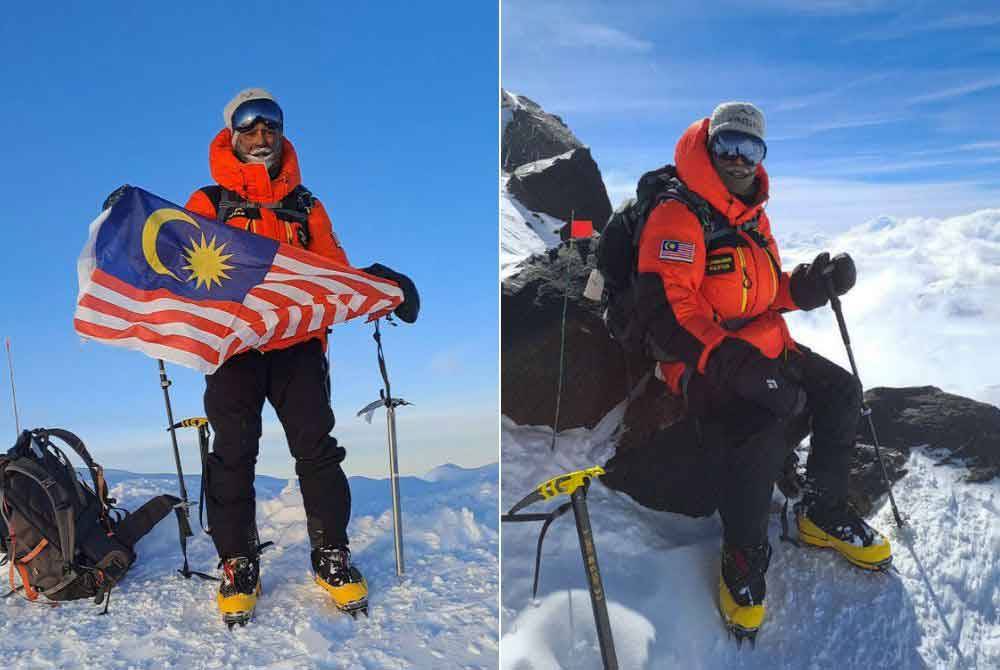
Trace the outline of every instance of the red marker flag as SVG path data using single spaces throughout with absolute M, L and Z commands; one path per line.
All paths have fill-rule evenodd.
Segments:
M 573 220 L 571 223 L 571 229 L 570 234 L 571 238 L 588 238 L 592 236 L 594 231 L 592 221 L 590 220 Z

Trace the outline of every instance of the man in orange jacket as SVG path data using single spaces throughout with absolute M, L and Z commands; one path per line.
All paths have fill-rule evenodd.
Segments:
M 217 601 L 226 623 L 245 623 L 252 615 L 260 592 L 259 543 L 256 529 L 253 481 L 262 430 L 261 412 L 265 398 L 272 404 L 283 427 L 296 467 L 305 508 L 316 583 L 329 592 L 338 607 L 347 611 L 367 608 L 367 584 L 356 567 L 351 566 L 347 532 L 350 509 L 350 489 L 341 464 L 347 452 L 329 433 L 334 428 L 325 342 L 314 334 L 277 350 L 245 352 L 226 361 L 214 374 L 206 376 L 205 411 L 216 436 L 206 467 L 206 494 L 209 524 L 220 559 L 222 578 Z M 226 125 L 211 142 L 209 152 L 210 171 L 216 184 L 195 191 L 186 204 L 187 209 L 220 222 L 308 250 L 345 265 L 349 261 L 334 232 L 324 206 L 302 184 L 296 152 L 284 133 L 284 115 L 273 96 L 261 88 L 244 89 L 226 105 L 223 116 Z M 396 314 L 409 323 L 416 319 L 420 301 L 410 279 L 378 264 L 363 270 L 396 281 L 404 291 L 404 303 L 397 308 Z
M 766 154 L 764 115 L 750 103 L 733 102 L 720 104 L 710 117 L 696 122 L 680 137 L 675 154 L 677 176 L 686 188 L 708 203 L 716 227 L 709 233 L 696 214 L 682 201 L 667 197 L 652 209 L 642 230 L 638 248 L 638 271 L 660 279 L 665 300 L 659 298 L 644 317 L 649 335 L 666 360 L 657 363 L 657 375 L 676 393 L 684 393 L 690 413 L 711 426 L 721 436 L 723 461 L 719 491 L 719 508 L 724 530 L 720 582 L 720 613 L 735 632 L 753 637 L 764 618 L 765 575 L 771 554 L 766 527 L 772 491 L 787 455 L 786 432 L 790 420 L 805 410 L 811 415 L 812 436 L 804 498 L 796 508 L 800 537 L 806 544 L 834 548 L 860 568 L 881 569 L 892 559 L 888 541 L 847 506 L 848 471 L 861 404 L 861 388 L 853 375 L 792 340 L 782 312 L 814 309 L 827 304 L 830 290 L 841 296 L 855 284 L 855 264 L 845 253 L 831 259 L 827 252 L 790 273 L 782 272 L 780 255 L 764 207 L 769 195 L 769 179 L 762 163 Z

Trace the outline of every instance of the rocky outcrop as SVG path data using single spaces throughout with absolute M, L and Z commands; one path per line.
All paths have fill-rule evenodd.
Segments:
M 942 463 L 958 463 L 968 468 L 967 480 L 972 481 L 986 481 L 1000 474 L 1000 409 L 995 406 L 945 392 L 934 386 L 891 388 L 877 387 L 868 391 L 865 397 L 872 411 L 872 416 L 880 442 L 887 451 L 897 451 L 905 457 L 913 447 L 927 446 L 938 454 Z M 859 424 L 859 441 L 870 442 L 867 420 Z
M 583 146 L 581 142 L 575 137 L 560 117 L 546 112 L 535 102 L 524 96 L 517 95 L 501 89 L 501 111 L 504 120 L 503 133 L 501 143 L 501 168 L 507 172 L 512 172 L 522 165 L 553 157 Z
M 592 221 L 595 230 L 602 230 L 611 214 L 611 205 L 598 167 L 587 148 L 577 148 L 555 157 L 538 161 L 521 166 L 511 175 L 507 185 L 508 191 L 530 210 L 541 212 L 568 222 L 570 217 Z
M 600 305 L 581 296 L 587 279 L 595 265 L 593 240 L 583 239 L 559 246 L 544 254 L 531 257 L 519 272 L 503 282 L 501 302 L 501 408 L 503 413 L 518 424 L 552 426 L 554 419 L 558 378 L 564 292 L 569 284 L 569 296 L 566 309 L 566 332 L 564 356 L 564 375 L 560 408 L 559 428 L 592 427 L 623 399 L 649 366 L 639 357 L 626 358 L 621 349 L 608 335 L 601 317 Z

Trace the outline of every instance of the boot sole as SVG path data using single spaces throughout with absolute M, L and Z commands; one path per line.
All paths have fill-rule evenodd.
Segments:
M 887 570 L 891 565 L 894 558 L 890 555 L 888 558 L 878 562 L 867 562 L 856 559 L 843 552 L 828 540 L 803 532 L 800 527 L 799 532 L 799 537 L 805 545 L 819 549 L 831 549 L 850 563 L 856 567 L 873 572 L 881 572 Z

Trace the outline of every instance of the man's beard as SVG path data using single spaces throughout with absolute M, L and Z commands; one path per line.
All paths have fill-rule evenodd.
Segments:
M 274 150 L 269 147 L 258 147 L 253 149 L 248 153 L 241 152 L 238 147 L 233 147 L 237 156 L 242 162 L 263 164 L 269 171 L 280 162 L 281 156 L 281 147 L 279 143 Z

